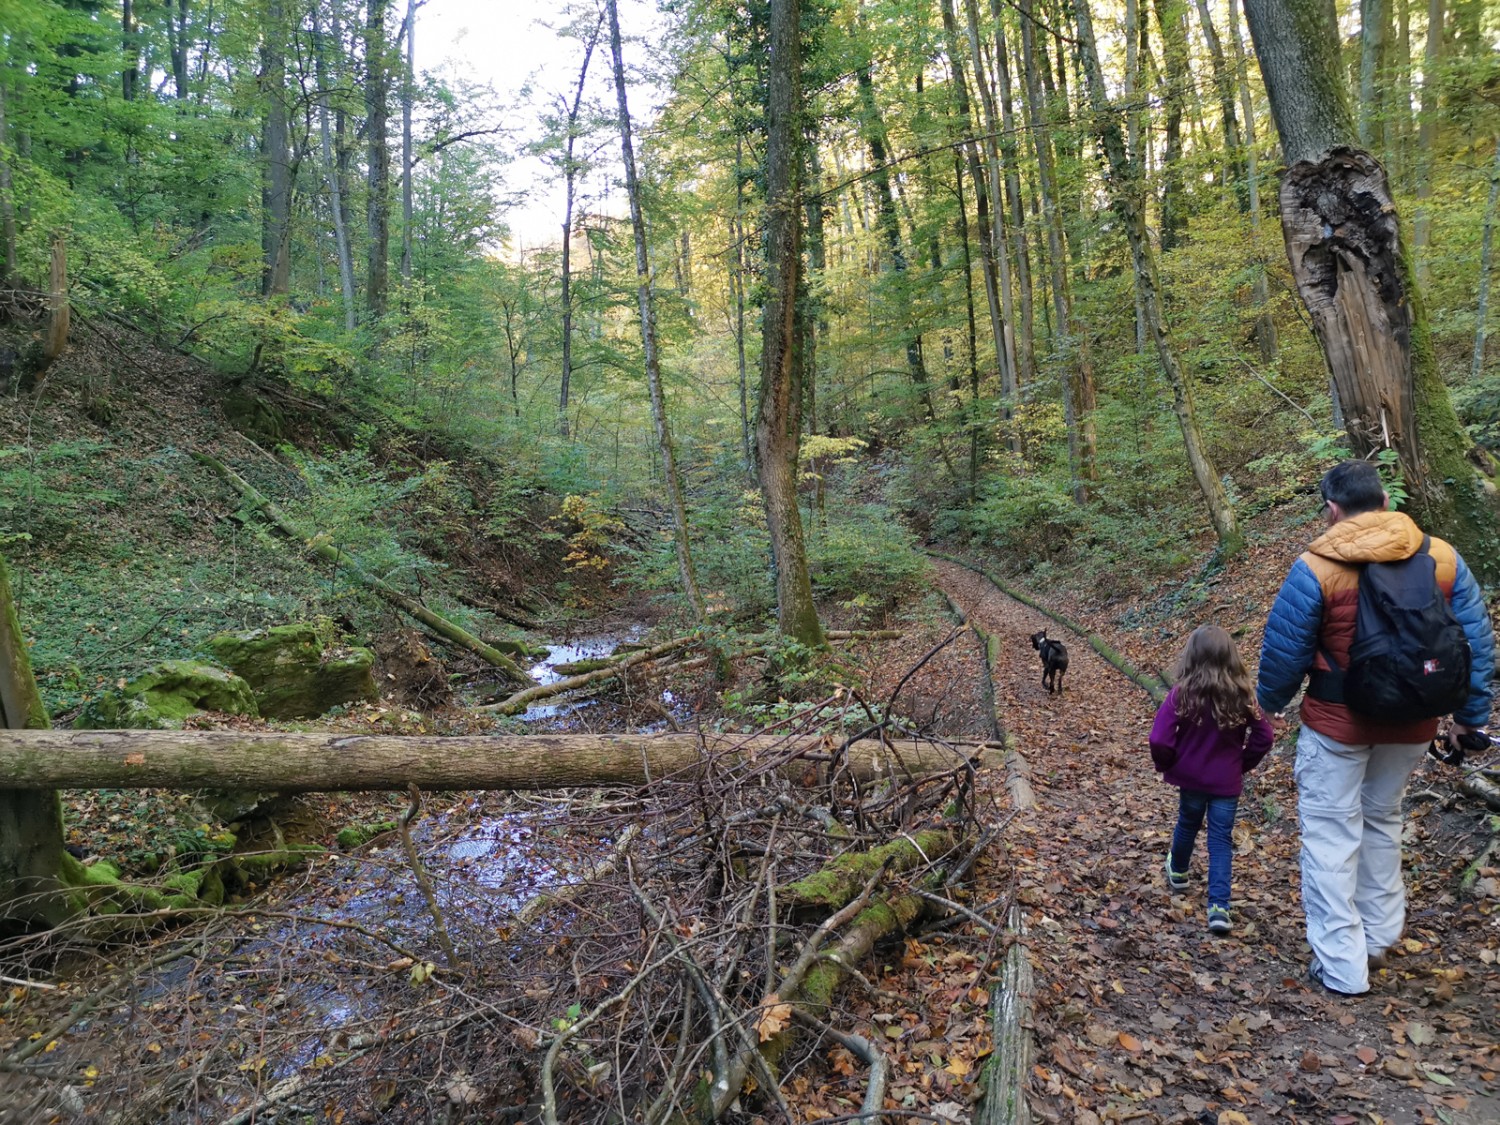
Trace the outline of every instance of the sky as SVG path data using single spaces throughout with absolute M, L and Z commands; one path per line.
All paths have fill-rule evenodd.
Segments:
M 546 24 L 561 20 L 560 0 L 427 0 L 418 11 L 416 27 L 416 59 L 418 71 L 451 68 L 472 79 L 491 83 L 503 103 L 514 107 L 512 123 L 528 136 L 537 134 L 535 110 L 527 111 L 523 88 L 530 83 L 538 97 L 550 100 L 552 95 L 571 91 L 582 55 L 578 42 L 558 37 Z M 551 244 L 559 240 L 564 206 L 561 186 L 547 183 L 547 169 L 537 160 L 526 158 L 507 166 L 506 191 L 524 193 L 525 199 L 505 216 L 513 235 L 511 249 Z M 627 68 L 646 59 L 641 39 L 660 27 L 654 0 L 618 0 Z M 590 87 L 614 104 L 607 31 L 597 45 L 590 67 Z M 654 89 L 632 86 L 629 105 L 638 130 L 651 116 Z M 608 145 L 601 156 L 618 152 L 618 142 Z

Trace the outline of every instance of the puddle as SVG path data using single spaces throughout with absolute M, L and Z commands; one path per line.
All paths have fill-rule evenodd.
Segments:
M 528 671 L 538 684 L 549 685 L 566 677 L 557 670 L 558 666 L 589 660 L 595 660 L 610 656 L 620 645 L 638 642 L 647 633 L 644 625 L 634 625 L 621 632 L 578 637 L 563 643 L 548 646 L 548 654 L 545 659 L 531 666 Z M 559 720 L 599 704 L 595 698 L 585 698 L 574 701 L 548 701 L 535 703 L 527 708 L 523 717 L 530 721 Z

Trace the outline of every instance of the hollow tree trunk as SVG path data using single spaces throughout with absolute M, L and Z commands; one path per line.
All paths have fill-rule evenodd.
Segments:
M 1143 208 L 1143 189 L 1136 165 L 1129 160 L 1117 115 L 1108 100 L 1101 67 L 1097 56 L 1088 0 L 1072 0 L 1078 28 L 1078 45 L 1093 116 L 1093 125 L 1107 161 L 1112 204 L 1125 229 L 1131 249 L 1136 286 L 1158 358 L 1173 390 L 1174 408 L 1182 432 L 1191 471 L 1202 494 L 1223 556 L 1232 556 L 1244 546 L 1243 537 L 1216 468 L 1208 457 L 1197 421 L 1192 391 L 1168 334 L 1161 308 L 1155 256 L 1147 234 Z
M 800 193 L 801 81 L 800 0 L 771 0 L 766 94 L 767 134 L 765 157 L 765 300 L 762 317 L 761 381 L 756 430 L 758 465 L 776 573 L 778 626 L 782 634 L 810 646 L 822 646 L 824 637 L 811 590 L 797 491 L 801 390 L 797 352 L 798 330 L 797 296 L 801 264 Z
M 0 789 L 0 930 L 57 925 L 71 912 L 60 888 L 64 838 L 60 797 L 53 785 Z M 50 724 L 31 670 L 28 652 L 12 595 L 6 562 L 0 557 L 0 728 L 7 730 L 45 730 Z M 18 781 L 13 771 L 0 768 L 0 774 L 10 785 Z
M 772 762 L 782 775 L 811 781 L 829 770 L 830 749 L 822 737 L 589 734 L 498 736 L 379 736 L 297 732 L 189 731 L 69 731 L 27 730 L 0 732 L 0 775 L 29 801 L 54 788 L 140 788 L 262 790 L 285 792 L 404 790 L 411 782 L 424 789 L 492 789 L 537 790 L 578 787 L 636 786 L 667 779 L 685 780 L 728 767 Z M 917 776 L 989 761 L 979 745 L 866 740 L 849 747 L 847 765 L 858 779 Z
M 1343 409 L 1350 443 L 1358 457 L 1389 447 L 1397 452 L 1411 511 L 1426 530 L 1451 539 L 1482 577 L 1500 574 L 1494 509 L 1469 457 L 1472 445 L 1458 420 L 1439 371 L 1422 302 L 1384 170 L 1374 157 L 1358 147 L 1338 64 L 1332 12 L 1313 0 L 1247 0 L 1246 9 L 1287 165 L 1280 191 L 1283 231 L 1293 278 L 1311 317 Z
M 640 188 L 636 170 L 616 0 L 606 0 L 626 185 L 634 239 L 640 326 L 652 416 L 668 500 L 673 515 L 674 535 L 680 582 L 694 617 L 701 622 L 706 616 L 705 603 L 699 588 L 692 556 L 684 501 L 664 399 L 654 317 L 653 290 Z

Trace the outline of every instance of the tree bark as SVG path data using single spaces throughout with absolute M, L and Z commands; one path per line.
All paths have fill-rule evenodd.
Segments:
M 828 769 L 832 751 L 823 737 L 584 734 L 508 736 L 372 736 L 331 733 L 214 731 L 25 731 L 0 732 L 0 776 L 29 799 L 56 788 L 171 788 L 293 792 L 405 790 L 411 782 L 426 790 L 498 789 L 537 790 L 579 787 L 639 786 L 666 779 L 688 780 L 733 767 L 788 760 L 771 768 L 784 775 L 813 782 Z M 990 762 L 982 745 L 866 740 L 848 747 L 847 766 L 857 779 L 917 776 Z
M 1154 5 L 1161 37 L 1164 82 L 1165 138 L 1162 159 L 1161 223 L 1160 242 L 1163 253 L 1176 248 L 1187 225 L 1186 204 L 1181 162 L 1183 149 L 1181 133 L 1182 120 L 1189 76 L 1185 22 L 1186 11 L 1183 0 L 1155 0 Z
M 801 396 L 798 345 L 797 297 L 801 265 L 800 182 L 802 163 L 799 153 L 801 86 L 800 0 L 771 0 L 766 96 L 767 136 L 765 159 L 765 300 L 762 317 L 761 381 L 756 430 L 759 473 L 770 535 L 777 588 L 778 626 L 783 635 L 817 648 L 825 643 L 810 584 L 797 488 Z
M 1239 28 L 1236 2 L 1230 2 L 1227 8 L 1236 75 L 1244 118 L 1248 212 L 1251 231 L 1252 252 L 1255 259 L 1253 290 L 1253 299 L 1258 312 L 1254 333 L 1260 357 L 1266 365 L 1275 361 L 1278 346 L 1277 329 L 1269 308 L 1270 300 L 1266 264 L 1262 246 L 1261 225 L 1261 207 L 1256 130 L 1253 97 L 1248 78 L 1244 47 Z
M 169 28 L 169 51 L 176 98 L 181 101 L 187 99 L 189 82 L 188 69 L 188 51 L 189 37 L 188 28 L 189 0 L 176 0 L 176 15 L 174 20 L 171 6 L 172 0 L 167 0 L 167 16 Z
M 287 295 L 290 288 L 291 159 L 290 150 L 290 128 L 287 101 L 285 53 L 285 21 L 282 0 L 269 0 L 260 55 L 261 59 L 260 94 L 263 101 L 263 128 L 261 142 L 262 174 L 262 239 L 263 261 L 261 293 L 266 297 Z
M 996 275 L 995 249 L 991 243 L 990 202 L 977 144 L 971 139 L 966 139 L 961 146 L 975 195 L 976 216 L 980 234 L 981 262 L 993 340 L 997 357 L 1003 357 L 1005 334 Z M 970 138 L 973 132 L 967 83 L 953 0 L 940 0 L 949 58 L 954 78 L 955 107 L 962 137 Z M 1001 410 L 1003 419 L 1008 422 L 1013 418 L 1014 402 L 1002 397 Z M 1007 441 L 1012 450 L 1019 448 L 1014 433 L 1009 433 Z M 997 358 L 997 367 L 1004 359 Z
M 0 283 L 5 283 L 15 276 L 18 266 L 17 228 L 6 114 L 6 89 L 4 81 L 0 81 Z
M 1197 420 L 1192 391 L 1168 334 L 1160 303 L 1156 262 L 1146 229 L 1143 208 L 1143 191 L 1137 167 L 1129 160 L 1118 118 L 1108 100 L 1095 43 L 1088 0 L 1072 0 L 1078 27 L 1078 45 L 1093 116 L 1093 127 L 1106 157 L 1113 206 L 1125 229 L 1131 249 L 1136 286 L 1161 366 L 1173 390 L 1174 405 L 1194 478 L 1202 494 L 1224 558 L 1236 554 L 1245 543 L 1217 470 L 1207 455 Z
M 389 48 L 385 23 L 390 0 L 368 0 L 364 40 L 366 73 L 364 87 L 366 112 L 367 154 L 367 198 L 366 202 L 367 244 L 366 310 L 370 319 L 376 321 L 384 317 L 388 306 L 389 200 L 389 148 L 387 135 L 389 78 Z
M 735 215 L 731 220 L 730 231 L 733 247 L 730 275 L 734 306 L 734 328 L 738 381 L 742 463 L 746 472 L 752 472 L 754 465 L 748 397 L 749 384 L 746 345 L 746 261 L 744 215 L 744 186 L 741 172 L 743 153 L 743 138 L 737 134 L 735 166 Z
M 567 107 L 564 149 L 565 212 L 563 226 L 561 254 L 561 379 L 558 422 L 559 434 L 565 438 L 569 436 L 568 414 L 572 372 L 572 328 L 573 320 L 571 246 L 578 171 L 574 158 L 581 107 L 588 71 L 603 17 L 601 12 L 592 32 L 585 41 L 583 57 L 571 104 Z
M 1476 306 L 1476 320 L 1475 341 L 1471 364 L 1471 381 L 1477 381 L 1483 372 L 1487 333 L 1487 323 L 1494 228 L 1496 220 L 1497 205 L 1500 201 L 1500 134 L 1495 137 L 1496 154 L 1491 173 L 1490 184 L 1483 226 Z
M 1387 46 L 1387 31 L 1390 15 L 1389 0 L 1360 0 L 1361 29 L 1360 34 L 1359 105 L 1358 134 L 1359 144 L 1368 149 L 1383 149 L 1385 123 L 1382 119 L 1383 93 L 1379 85 L 1385 69 Z
M 1283 231 L 1292 272 L 1325 355 L 1356 456 L 1369 456 L 1386 447 L 1396 451 L 1411 512 L 1425 529 L 1451 540 L 1483 578 L 1500 574 L 1494 509 L 1468 455 L 1473 447 L 1458 420 L 1439 372 L 1418 284 L 1413 273 L 1384 170 L 1373 156 L 1358 148 L 1340 74 L 1332 10 L 1310 0 L 1247 0 L 1246 9 L 1287 165 L 1280 191 Z
M 412 126 L 415 78 L 414 73 L 414 36 L 417 0 L 408 0 L 404 24 L 406 45 L 402 79 L 401 105 L 402 109 L 402 228 L 400 274 L 404 286 L 410 286 L 413 266 L 413 191 L 414 157 Z
M 1017 132 L 1015 120 L 1008 46 L 999 0 L 990 0 L 995 29 L 996 83 L 1001 113 L 1000 148 L 1005 177 L 1006 200 L 1010 210 L 1010 227 L 1014 257 L 1016 290 L 1019 310 L 1015 323 L 1017 362 L 1016 378 L 1018 389 L 1028 387 L 1035 376 L 1034 315 L 1034 293 L 1025 227 L 1025 205 L 1021 194 L 1019 154 L 1015 139 Z
M 1416 194 L 1417 202 L 1413 226 L 1413 254 L 1418 282 L 1424 285 L 1427 279 L 1426 253 L 1430 236 L 1429 202 L 1432 194 L 1432 172 L 1440 128 L 1437 72 L 1442 62 L 1444 31 L 1444 0 L 1429 0 L 1427 24 L 1422 67 L 1423 71 L 1416 159 Z
M 345 204 L 330 132 L 328 101 L 331 92 L 328 75 L 325 47 L 319 25 L 317 10 L 315 5 L 311 14 L 314 45 L 314 58 L 320 94 L 318 108 L 321 152 L 326 184 L 328 188 L 346 331 L 353 333 L 357 328 L 357 315 L 355 286 L 350 239 L 345 219 Z
M 64 920 L 71 911 L 61 891 L 64 834 L 60 798 L 52 785 L 0 789 L 0 931 L 37 925 L 50 927 Z M 50 724 L 31 669 L 28 651 L 12 594 L 6 561 L 0 556 L 0 730 L 46 730 Z M 9 771 L 0 770 L 9 784 L 14 780 Z
M 672 512 L 678 569 L 684 595 L 696 620 L 704 621 L 707 608 L 699 588 L 692 556 L 686 512 L 663 393 L 653 303 L 653 282 L 648 255 L 647 237 L 641 202 L 641 192 L 636 170 L 616 0 L 606 0 L 626 185 L 634 239 L 640 326 L 652 416 L 669 504 Z
M 66 243 L 60 235 L 52 241 L 46 329 L 43 347 L 43 357 L 47 366 L 59 358 L 67 345 L 70 328 L 71 308 L 67 266 Z
M 1093 371 L 1085 333 L 1075 319 L 1068 273 L 1068 254 L 1059 204 L 1051 135 L 1044 118 L 1045 104 L 1039 82 L 1039 65 L 1046 53 L 1036 51 L 1031 0 L 1021 0 L 1018 6 L 1021 15 L 1020 28 L 1028 123 L 1037 160 L 1037 184 L 1047 230 L 1054 322 L 1054 348 L 1070 359 L 1063 392 L 1075 502 L 1084 503 L 1088 498 L 1088 485 L 1095 477 L 1096 456 L 1094 430 L 1089 415 L 1095 400 Z
M 1196 0 L 1200 24 L 1209 52 L 1214 85 L 1218 98 L 1221 117 L 1221 127 L 1225 148 L 1225 173 L 1241 211 L 1248 211 L 1249 202 L 1240 129 L 1236 113 L 1233 83 L 1219 38 L 1215 29 L 1207 0 Z
M 122 98 L 128 102 L 135 99 L 139 75 L 140 52 L 137 40 L 137 24 L 135 16 L 133 0 L 122 0 L 121 11 L 122 70 L 121 77 Z

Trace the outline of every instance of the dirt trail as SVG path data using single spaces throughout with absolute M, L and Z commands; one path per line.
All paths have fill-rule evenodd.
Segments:
M 1039 614 L 1005 596 L 985 578 L 950 562 L 933 563 L 940 586 L 1001 644 L 994 685 L 1001 721 L 1030 763 L 1039 808 L 1011 837 L 1037 977 L 1036 1058 L 1030 1099 L 1036 1116 L 1049 1121 L 1267 1122 L 1391 1123 L 1499 1121 L 1500 981 L 1478 953 L 1495 942 L 1494 925 L 1475 904 L 1455 900 L 1446 868 L 1421 848 L 1430 804 L 1417 804 L 1409 827 L 1408 882 L 1412 889 L 1406 946 L 1362 999 L 1337 998 L 1306 982 L 1290 735 L 1284 737 L 1247 786 L 1236 830 L 1233 934 L 1219 939 L 1207 933 L 1201 836 L 1189 893 L 1169 897 L 1161 869 L 1176 811 L 1176 791 L 1156 780 L 1145 744 L 1155 704 L 1075 636 L 1064 635 L 1072 661 L 1062 696 L 1049 696 L 1040 684 L 1041 664 L 1027 638 L 1039 628 L 1059 629 Z M 1412 792 L 1425 788 L 1419 771 Z

